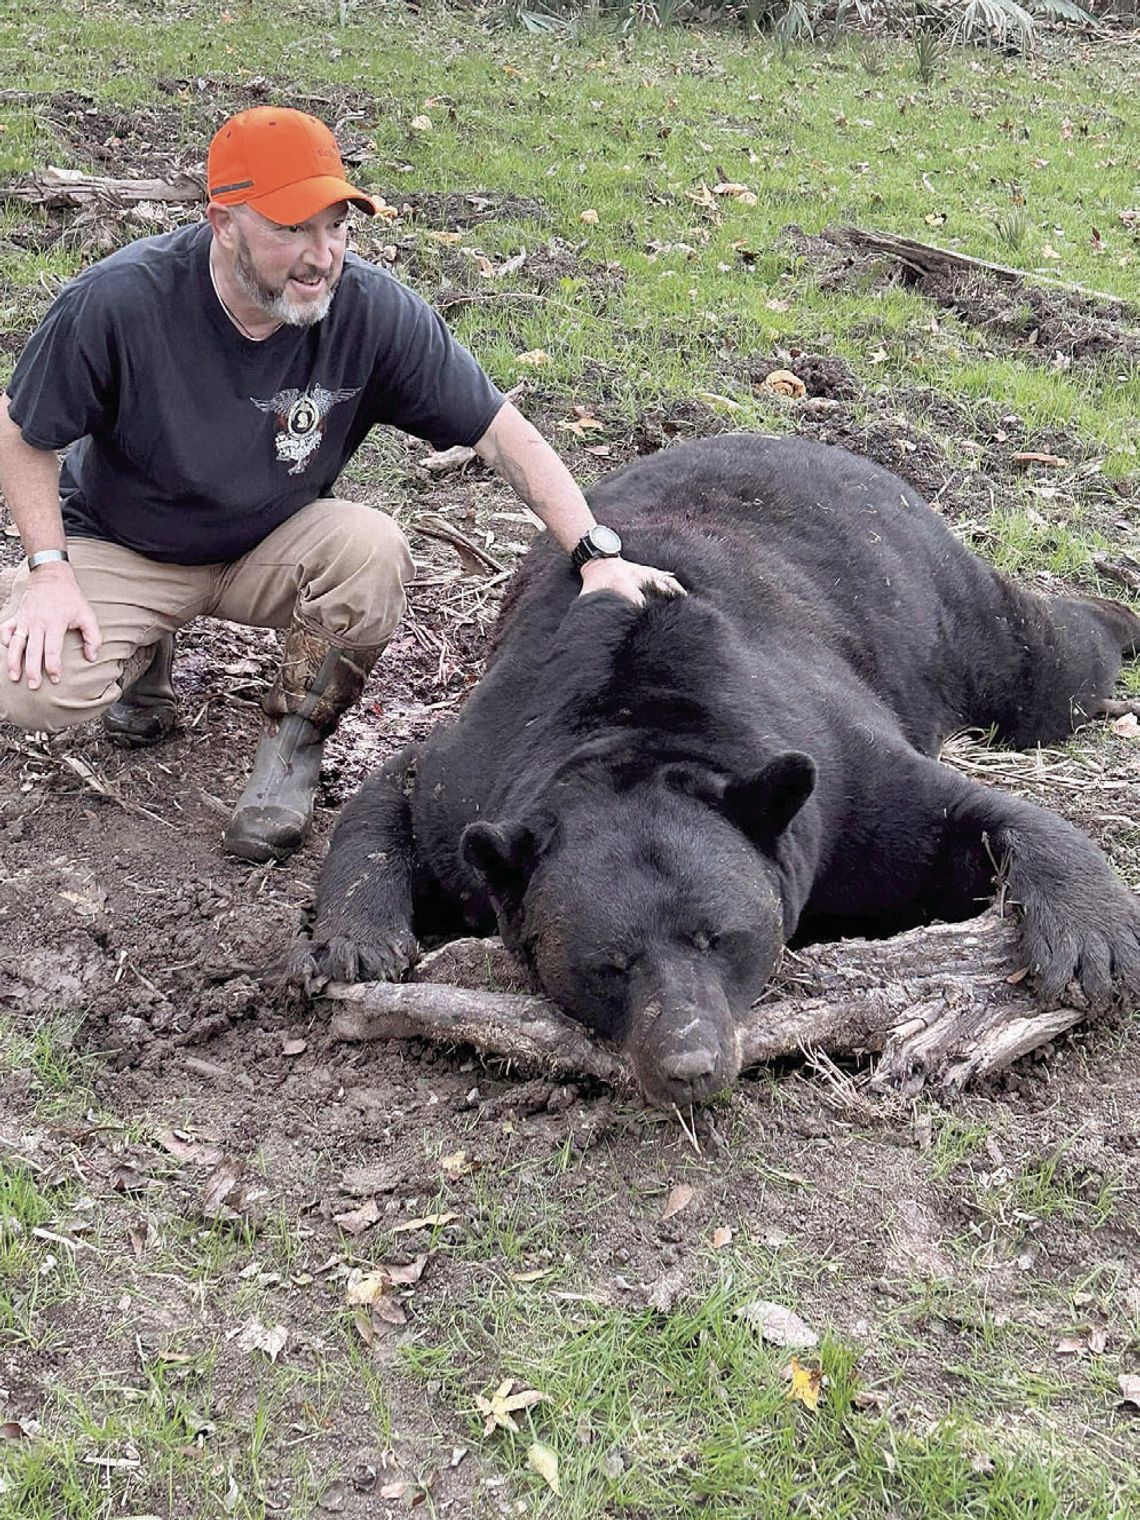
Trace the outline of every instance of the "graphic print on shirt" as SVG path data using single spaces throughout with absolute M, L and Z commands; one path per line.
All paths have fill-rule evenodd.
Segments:
M 324 436 L 324 421 L 334 406 L 357 395 L 360 388 L 329 391 L 317 384 L 304 391 L 294 388 L 283 390 L 268 400 L 255 397 L 249 398 L 260 411 L 276 415 L 278 426 L 275 442 L 277 457 L 281 462 L 290 463 L 289 475 L 301 475 L 319 448 Z

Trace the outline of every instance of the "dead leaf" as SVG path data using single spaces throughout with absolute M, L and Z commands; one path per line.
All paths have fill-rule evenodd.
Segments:
M 823 1379 L 822 1367 L 804 1367 L 794 1355 L 785 1375 L 790 1375 L 791 1385 L 786 1396 L 788 1400 L 801 1402 L 811 1411 L 817 1411 Z
M 430 117 L 424 114 L 419 114 L 411 118 L 409 125 L 412 130 L 418 132 L 426 132 L 433 130 L 433 123 Z
M 287 1343 L 289 1334 L 287 1328 L 283 1325 L 268 1327 L 256 1320 L 250 1320 L 238 1334 L 236 1342 L 238 1349 L 248 1353 L 261 1350 L 274 1364 Z
M 685 1209 L 691 1202 L 694 1196 L 694 1189 L 690 1185 L 683 1183 L 675 1186 L 670 1192 L 661 1216 L 662 1221 L 667 1220 Z
M 357 1209 L 332 1216 L 334 1221 L 342 1231 L 353 1236 L 359 1235 L 378 1222 L 381 1216 L 375 1199 L 368 1199 Z
M 307 1040 L 300 1038 L 285 1041 L 282 1047 L 282 1054 L 289 1057 L 300 1055 L 307 1049 Z
M 193 1140 L 174 1132 L 155 1131 L 154 1136 L 155 1141 L 179 1161 L 211 1166 L 216 1166 L 223 1158 L 224 1152 L 220 1146 L 209 1142 Z
M 579 221 L 588 225 L 597 225 L 600 219 L 597 211 L 592 208 L 588 208 L 579 213 Z
M 438 1228 L 460 1218 L 456 1212 L 445 1212 L 425 1216 L 402 1222 L 391 1229 L 393 1234 L 408 1232 L 426 1228 Z
M 818 1344 L 819 1337 L 798 1315 L 784 1307 L 765 1300 L 755 1300 L 738 1308 L 735 1313 L 757 1329 L 762 1338 L 773 1344 L 788 1348 L 808 1348 Z
M 393 1284 L 403 1286 L 417 1283 L 422 1277 L 428 1258 L 428 1253 L 421 1253 L 414 1258 L 412 1262 L 402 1265 L 386 1264 L 384 1268 Z
M 516 354 L 516 361 L 524 366 L 538 368 L 551 362 L 551 356 L 544 350 L 540 348 Z
M 245 1191 L 241 1184 L 244 1166 L 238 1158 L 224 1156 L 207 1178 L 202 1191 L 202 1214 L 211 1219 L 230 1218 L 240 1213 L 245 1201 Z
M 495 1428 L 503 1428 L 518 1434 L 519 1428 L 512 1415 L 547 1400 L 548 1396 L 535 1390 L 525 1390 L 513 1395 L 510 1390 L 515 1386 L 515 1379 L 506 1379 L 495 1391 L 489 1400 L 479 1395 L 475 1397 L 475 1405 L 478 1412 L 484 1416 L 484 1435 L 490 1435 Z
M 27 1433 L 22 1425 L 16 1421 L 6 1421 L 0 1425 L 0 1440 L 12 1441 L 26 1438 Z
M 512 1281 L 524 1284 L 540 1281 L 553 1273 L 556 1268 L 546 1268 L 508 1274 Z
M 806 383 L 792 371 L 785 369 L 776 369 L 768 374 L 761 383 L 761 388 L 771 393 L 801 399 L 807 395 Z
M 1124 1402 L 1140 1409 L 1140 1374 L 1121 1374 L 1118 1380 Z
M 1140 720 L 1135 713 L 1128 713 L 1114 720 L 1111 724 L 1113 732 L 1122 737 L 1135 739 L 1140 737 Z
M 733 1238 L 733 1231 L 731 1227 L 725 1226 L 716 1229 L 713 1234 L 712 1239 L 714 1249 L 720 1250 L 730 1244 Z
M 527 1452 L 527 1465 L 540 1475 L 555 1495 L 561 1497 L 557 1456 L 553 1449 L 543 1443 L 535 1442 L 530 1445 Z
M 1053 260 L 1060 260 L 1061 256 L 1051 245 L 1045 244 L 1041 250 L 1041 256 L 1046 259 Z

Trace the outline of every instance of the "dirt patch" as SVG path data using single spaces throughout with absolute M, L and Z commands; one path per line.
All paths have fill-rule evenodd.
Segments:
M 1015 346 L 1028 357 L 1035 348 L 1040 359 L 1053 362 L 1058 353 L 1069 360 L 1109 355 L 1126 362 L 1140 356 L 1140 334 L 1128 330 L 1121 321 L 1106 314 L 1105 306 L 1094 299 L 1032 283 L 1031 279 L 1018 286 L 981 274 L 962 272 L 926 276 L 916 282 L 922 293 L 970 324 L 990 334 L 1004 346 Z
M 549 219 L 545 203 L 534 198 L 475 190 L 466 192 L 393 192 L 393 203 L 401 207 L 401 212 L 421 225 L 448 230 L 464 230 L 489 221 L 543 223 Z
M 898 260 L 851 245 L 841 234 L 828 231 L 810 235 L 791 225 L 783 233 L 795 252 L 812 265 L 822 290 L 842 290 L 856 286 L 905 284 L 987 335 L 993 343 L 1029 361 L 1052 364 L 1086 358 L 1112 357 L 1129 364 L 1140 355 L 1140 338 L 1131 313 L 1084 292 L 1036 283 L 1031 274 L 1019 281 L 978 270 L 947 270 L 923 274 Z
M 805 350 L 794 343 L 789 343 L 773 357 L 751 356 L 745 363 L 750 383 L 755 388 L 759 388 L 770 374 L 782 369 L 788 369 L 805 384 L 807 398 L 841 401 L 858 398 L 860 386 L 848 364 L 840 356 L 815 353 Z

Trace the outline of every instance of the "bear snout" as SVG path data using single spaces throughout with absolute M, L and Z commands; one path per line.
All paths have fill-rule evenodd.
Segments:
M 722 994 L 711 999 L 715 1006 L 698 1010 L 691 1006 L 679 1007 L 654 999 L 646 1003 L 634 1019 L 625 1047 L 646 1100 L 658 1107 L 682 1106 L 706 1101 L 732 1083 L 739 1074 L 741 1059 L 735 1024 Z

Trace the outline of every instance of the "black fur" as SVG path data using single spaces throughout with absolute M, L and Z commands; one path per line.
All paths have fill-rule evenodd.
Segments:
M 1140 618 L 1120 604 L 1093 598 L 1044 598 L 1013 584 L 968 552 L 908 485 L 864 459 L 807 441 L 734 436 L 673 448 L 606 478 L 590 496 L 596 516 L 621 531 L 629 558 L 675 571 L 689 595 L 650 598 L 643 611 L 609 593 L 583 597 L 565 554 L 545 538 L 528 554 L 507 595 L 487 671 L 457 721 L 391 762 L 344 810 L 321 875 L 313 938 L 297 959 L 306 977 L 399 976 L 414 959 L 414 941 L 499 929 L 548 994 L 579 1018 L 626 1043 L 647 1094 L 662 1102 L 705 1097 L 737 1074 L 734 1018 L 759 994 L 785 940 L 891 933 L 927 920 L 971 917 L 992 895 L 996 862 L 1022 914 L 1024 951 L 1042 996 L 1055 999 L 1074 976 L 1095 1003 L 1140 988 L 1140 909 L 1088 838 L 1051 813 L 968 781 L 935 759 L 942 739 L 963 726 L 991 728 L 1016 747 L 1060 740 L 1109 696 L 1122 656 L 1140 645 Z

